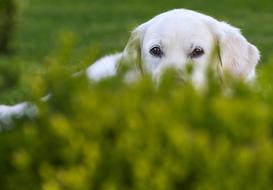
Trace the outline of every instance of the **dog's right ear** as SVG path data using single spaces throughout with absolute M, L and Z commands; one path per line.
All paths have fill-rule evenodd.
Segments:
M 258 49 L 253 45 L 249 42 L 247 40 L 241 33 L 239 29 L 224 22 L 220 22 L 215 20 L 209 19 L 210 27 L 215 35 L 215 39 L 219 48 L 219 56 L 221 63 L 221 67 L 222 72 L 227 72 L 237 77 L 238 76 L 249 81 L 253 80 L 255 77 L 255 69 L 260 59 L 260 53 Z
M 141 46 L 143 39 L 144 34 L 145 34 L 148 23 L 144 23 L 133 30 L 125 48 L 123 51 L 121 61 L 124 63 L 132 65 L 132 64 L 136 66 L 142 73 L 143 71 L 141 59 Z

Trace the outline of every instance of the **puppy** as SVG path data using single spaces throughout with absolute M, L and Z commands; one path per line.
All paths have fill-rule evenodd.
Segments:
M 173 68 L 183 75 L 183 72 L 187 64 L 192 64 L 194 68 L 192 75 L 192 80 L 195 85 L 202 86 L 206 80 L 206 71 L 209 65 L 213 67 L 218 74 L 222 75 L 227 72 L 234 76 L 239 77 L 247 81 L 255 79 L 255 68 L 260 58 L 260 54 L 257 48 L 246 40 L 244 36 L 240 33 L 240 30 L 224 22 L 221 22 L 211 17 L 194 11 L 183 9 L 176 9 L 161 14 L 142 24 L 134 29 L 128 42 L 123 52 L 117 54 L 104 57 L 96 62 L 87 69 L 87 76 L 93 80 L 99 80 L 104 77 L 116 75 L 120 63 L 126 63 L 135 64 L 134 69 L 136 73 L 149 73 L 157 82 L 165 68 Z

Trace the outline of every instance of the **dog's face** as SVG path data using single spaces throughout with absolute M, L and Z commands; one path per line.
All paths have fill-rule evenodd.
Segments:
M 194 69 L 193 74 L 193 81 L 199 85 L 205 81 L 205 75 L 208 64 L 213 64 L 221 69 L 222 72 L 228 71 L 232 74 L 241 76 L 246 79 L 250 79 L 254 77 L 255 73 L 255 67 L 259 59 L 259 53 L 256 47 L 250 44 L 241 34 L 239 30 L 225 23 L 216 20 L 208 16 L 192 11 L 181 9 L 167 12 L 157 16 L 149 21 L 141 25 L 134 30 L 128 43 L 123 53 L 123 58 L 129 61 L 139 64 L 139 68 L 146 72 L 150 73 L 155 79 L 159 78 L 165 68 L 171 67 L 183 73 L 187 64 L 193 64 Z M 219 52 L 214 50 L 219 47 Z
M 160 76 L 164 68 L 171 67 L 181 71 L 181 76 L 187 64 L 194 64 L 196 69 L 195 72 L 205 73 L 204 72 L 207 62 L 210 58 L 214 43 L 214 38 L 208 27 L 204 23 L 190 15 L 178 15 L 165 16 L 160 19 L 158 19 L 146 29 L 141 46 L 141 57 L 144 69 L 157 78 Z M 197 74 L 196 77 L 202 77 Z M 198 79 L 195 80 L 202 80 L 202 78 Z

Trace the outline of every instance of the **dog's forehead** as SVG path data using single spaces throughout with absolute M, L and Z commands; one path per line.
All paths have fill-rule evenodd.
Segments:
M 178 10 L 174 11 L 170 11 L 157 16 L 150 20 L 148 26 L 146 34 L 149 35 L 164 37 L 170 37 L 174 36 L 176 38 L 182 37 L 187 38 L 191 36 L 194 36 L 203 35 L 209 32 L 209 30 L 204 21 L 204 19 L 203 15 L 191 11 Z
M 198 12 L 185 9 L 176 9 L 174 10 L 168 11 L 160 14 L 151 19 L 151 21 L 157 22 L 163 20 L 167 21 L 172 20 L 176 20 L 174 19 L 181 20 L 186 20 L 193 21 L 198 22 L 196 21 L 201 21 L 209 19 L 211 19 L 211 17 L 204 14 Z
M 151 46 L 158 43 L 164 46 L 182 46 L 187 49 L 191 47 L 192 45 L 197 44 L 206 46 L 206 44 L 209 44 L 212 39 L 212 34 L 209 29 L 204 20 L 200 14 L 194 12 L 191 15 L 191 12 L 177 11 L 169 11 L 171 12 L 164 13 L 150 20 L 147 25 L 146 31 L 144 37 L 144 42 L 143 40 L 144 45 Z

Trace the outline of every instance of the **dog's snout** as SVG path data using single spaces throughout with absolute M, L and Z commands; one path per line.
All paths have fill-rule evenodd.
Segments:
M 179 58 L 181 59 L 174 60 L 176 61 L 169 61 L 169 63 L 167 63 L 169 67 L 171 67 L 179 71 L 185 70 L 184 69 L 186 64 L 186 60 Z

